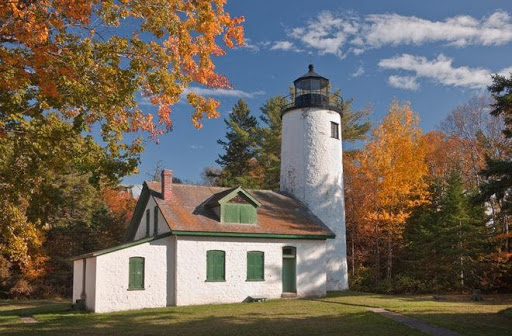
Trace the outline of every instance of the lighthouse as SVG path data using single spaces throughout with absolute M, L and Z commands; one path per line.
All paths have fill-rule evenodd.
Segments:
M 281 110 L 282 126 L 280 189 L 283 193 L 291 195 L 302 202 L 326 225 L 335 233 L 336 237 L 326 241 L 327 290 L 336 291 L 348 289 L 348 282 L 346 248 L 345 211 L 343 183 L 342 146 L 341 121 L 342 115 L 342 99 L 329 92 L 330 85 L 328 79 L 316 73 L 313 66 L 309 64 L 309 71 L 294 81 L 294 91 L 289 102 Z

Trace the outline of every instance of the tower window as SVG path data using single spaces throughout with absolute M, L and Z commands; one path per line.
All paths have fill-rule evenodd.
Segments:
M 339 124 L 335 123 L 336 122 L 331 122 L 331 137 L 337 139 L 339 139 Z

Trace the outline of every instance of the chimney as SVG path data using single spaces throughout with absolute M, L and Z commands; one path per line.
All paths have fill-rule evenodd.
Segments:
M 170 200 L 172 196 L 172 187 L 173 171 L 168 169 L 164 169 L 161 173 L 161 182 L 162 198 L 165 200 Z

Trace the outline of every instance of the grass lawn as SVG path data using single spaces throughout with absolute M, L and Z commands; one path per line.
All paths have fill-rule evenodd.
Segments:
M 512 305 L 512 296 L 476 303 L 472 303 L 461 297 L 449 297 L 449 301 L 432 301 L 431 297 L 409 296 L 390 296 L 349 292 L 341 294 L 334 294 L 325 299 L 311 300 L 273 300 L 261 303 L 193 306 L 187 307 L 173 307 L 105 314 L 80 313 L 67 311 L 70 305 L 64 302 L 35 300 L 31 301 L 0 301 L 0 335 L 109 335 L 113 334 L 130 335 L 341 335 L 424 335 L 418 331 L 366 310 L 362 306 L 382 307 L 452 329 L 466 335 L 512 335 L 512 320 L 505 315 L 496 313 Z M 18 317 L 31 314 L 41 323 L 35 324 L 23 324 Z
M 398 296 L 347 292 L 334 294 L 324 300 L 331 302 L 353 305 L 380 307 L 428 322 L 432 324 L 456 331 L 463 335 L 485 336 L 506 335 L 512 335 L 512 315 L 505 310 L 512 306 L 512 295 L 484 295 L 484 301 L 474 302 L 470 301 L 471 295 L 447 295 L 443 297 L 447 300 L 439 301 L 433 300 L 432 295 L 416 296 Z

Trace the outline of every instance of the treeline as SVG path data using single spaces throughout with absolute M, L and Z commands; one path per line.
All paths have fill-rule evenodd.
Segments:
M 346 202 L 347 248 L 351 289 L 396 293 L 469 291 L 477 288 L 488 291 L 512 291 L 512 234 L 509 230 L 512 219 L 512 79 L 496 76 L 489 95 L 475 97 L 455 108 L 436 130 L 425 133 L 419 128 L 419 118 L 408 103 L 392 102 L 383 120 L 372 128 L 367 121 L 369 110 L 353 111 L 349 100 L 344 107 L 342 132 L 344 143 L 364 139 L 361 148 L 344 151 L 344 182 Z M 225 151 L 217 161 L 221 168 L 205 168 L 203 175 L 206 184 L 279 190 L 281 125 L 280 112 L 283 97 L 276 97 L 268 100 L 261 110 L 260 125 L 242 99 L 235 105 L 226 123 L 228 129 L 225 140 L 218 141 Z
M 89 136 L 85 136 L 70 123 L 51 113 L 42 118 L 22 119 L 12 123 L 0 137 L 0 236 L 0 298 L 12 298 L 58 296 L 70 296 L 72 283 L 72 265 L 70 257 L 119 244 L 122 240 L 136 202 L 130 192 L 120 187 L 120 178 L 134 170 L 138 162 L 137 156 L 122 156 L 115 154 L 100 146 Z

